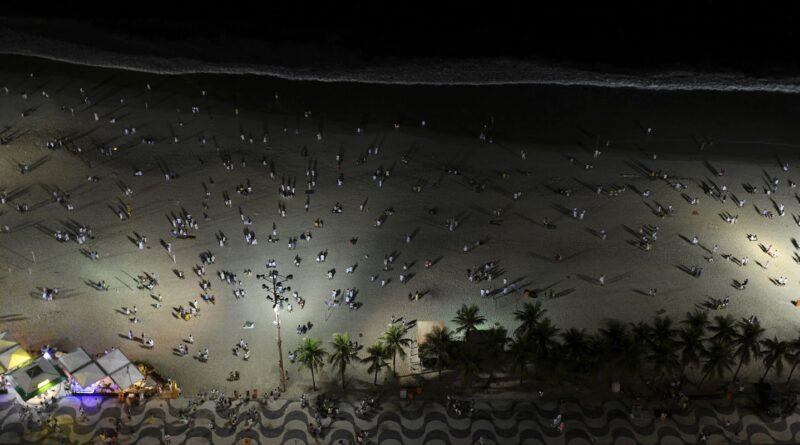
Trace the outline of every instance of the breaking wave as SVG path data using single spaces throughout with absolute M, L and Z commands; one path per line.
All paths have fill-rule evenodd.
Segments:
M 175 44 L 175 54 L 185 54 L 177 57 L 147 55 L 147 51 L 129 49 L 121 45 L 117 50 L 99 49 L 88 45 L 58 40 L 40 34 L 0 25 L 0 54 L 27 56 L 74 64 L 168 75 L 199 74 L 215 74 L 267 76 L 296 81 L 337 82 L 407 85 L 545 85 L 578 86 L 666 91 L 698 91 L 800 93 L 800 77 L 756 77 L 743 74 L 702 72 L 685 70 L 638 72 L 631 71 L 603 72 L 597 69 L 583 69 L 538 61 L 502 59 L 451 60 L 447 59 L 408 60 L 385 60 L 368 62 L 322 63 L 293 61 L 283 64 L 278 56 L 275 63 L 239 63 L 234 61 L 214 62 L 213 55 L 204 59 L 204 53 L 196 48 L 187 51 L 188 45 Z M 161 46 L 155 53 L 165 54 L 169 52 Z

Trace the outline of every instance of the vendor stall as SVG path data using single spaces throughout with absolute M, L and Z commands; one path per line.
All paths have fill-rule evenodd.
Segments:
M 59 355 L 58 362 L 68 377 L 70 391 L 74 394 L 100 394 L 104 392 L 114 393 L 111 387 L 113 383 L 106 373 L 96 364 L 85 350 L 80 347 L 72 352 Z
M 145 378 L 134 364 L 128 362 L 128 364 L 115 372 L 110 376 L 112 380 L 120 389 L 124 390 L 132 387 L 137 383 L 143 380 Z
M 35 359 L 26 364 L 15 369 L 6 375 L 9 382 L 23 402 L 31 404 L 38 404 L 46 398 L 50 398 L 58 395 L 63 388 L 63 383 L 67 378 L 60 369 L 46 355 Z
M 110 393 L 114 392 L 111 386 L 112 381 L 102 369 L 95 363 L 90 363 L 71 374 L 70 383 L 70 388 L 73 393 L 78 394 L 101 394 L 106 392 Z
M 139 392 L 135 386 L 143 380 L 144 376 L 134 364 L 119 350 L 115 349 L 102 357 L 96 360 L 97 365 L 109 376 L 112 384 L 111 388 L 120 394 L 128 392 Z

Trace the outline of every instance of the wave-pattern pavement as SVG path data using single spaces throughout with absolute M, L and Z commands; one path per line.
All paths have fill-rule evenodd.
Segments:
M 61 431 L 53 431 L 29 416 L 23 419 L 21 407 L 10 394 L 0 397 L 0 444 L 61 443 L 62 439 L 77 444 L 86 444 L 96 441 L 101 434 L 113 431 L 117 422 L 121 420 L 119 442 L 128 444 L 160 444 L 167 433 L 173 444 L 225 444 L 242 443 L 246 437 L 254 444 L 353 443 L 358 431 L 369 431 L 371 443 L 390 444 L 478 444 L 533 444 L 566 445 L 629 443 L 649 445 L 695 443 L 701 431 L 710 435 L 709 443 L 757 442 L 763 444 L 797 443 L 800 433 L 800 416 L 797 412 L 787 418 L 775 421 L 763 418 L 753 407 L 751 399 L 738 399 L 733 402 L 696 402 L 688 411 L 672 413 L 665 421 L 653 415 L 642 416 L 644 409 L 631 416 L 631 408 L 619 400 L 589 406 L 576 402 L 561 403 L 487 400 L 475 402 L 475 411 L 471 417 L 457 416 L 440 403 L 393 401 L 382 403 L 369 418 L 356 415 L 354 405 L 346 402 L 339 403 L 339 412 L 335 419 L 323 419 L 326 429 L 324 439 L 316 440 L 309 433 L 308 427 L 315 417 L 297 401 L 283 400 L 271 401 L 266 405 L 254 401 L 237 407 L 240 413 L 252 408 L 259 411 L 259 421 L 248 428 L 242 422 L 234 428 L 229 426 L 227 412 L 217 412 L 213 400 L 194 407 L 186 422 L 189 403 L 188 399 L 168 400 L 154 399 L 130 408 L 114 399 L 87 397 L 68 397 L 40 418 L 56 417 Z M 567 428 L 562 432 L 557 429 L 554 420 L 559 413 Z M 78 419 L 81 406 L 88 417 L 84 420 Z

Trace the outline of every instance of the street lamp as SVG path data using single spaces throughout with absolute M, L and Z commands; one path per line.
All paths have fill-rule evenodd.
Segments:
M 286 390 L 286 376 L 283 362 L 282 345 L 279 313 L 283 303 L 289 298 L 282 296 L 283 291 L 290 290 L 291 287 L 283 288 L 282 283 L 278 281 L 281 278 L 288 280 L 293 279 L 292 275 L 283 276 L 279 275 L 278 271 L 274 269 L 267 275 L 257 275 L 257 278 L 264 279 L 271 283 L 271 287 L 267 284 L 262 284 L 262 289 L 266 289 L 267 293 L 266 298 L 273 303 L 273 310 L 275 314 L 275 323 L 277 331 L 277 344 L 279 355 L 279 368 L 281 389 L 284 393 Z

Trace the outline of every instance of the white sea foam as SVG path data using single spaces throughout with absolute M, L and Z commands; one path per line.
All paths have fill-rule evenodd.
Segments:
M 0 26 L 0 54 L 24 55 L 74 64 L 168 75 L 199 74 L 220 74 L 270 76 L 283 79 L 301 81 L 420 85 L 518 85 L 527 84 L 594 87 L 673 91 L 708 91 L 800 93 L 800 77 L 759 78 L 741 74 L 703 73 L 688 71 L 605 73 L 598 70 L 580 69 L 533 61 L 502 59 L 470 60 L 444 60 L 392 61 L 388 60 L 366 64 L 358 67 L 314 67 L 313 62 L 302 67 L 275 64 L 219 63 L 183 57 L 168 58 L 96 49 L 83 45 L 51 39 L 36 34 Z

